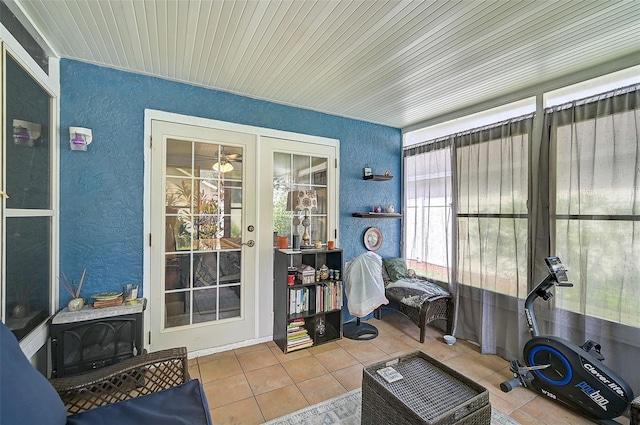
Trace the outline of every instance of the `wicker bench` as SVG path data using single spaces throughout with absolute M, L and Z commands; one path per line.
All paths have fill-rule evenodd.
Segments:
M 415 276 L 407 269 L 403 259 L 383 259 L 383 279 L 385 286 L 385 295 L 392 302 L 387 306 L 378 308 L 374 314 L 377 319 L 382 319 L 382 309 L 392 309 L 406 316 L 420 328 L 420 342 L 424 344 L 426 325 L 436 320 L 446 320 L 446 332 L 450 333 L 452 324 L 453 304 L 452 296 L 448 291 L 436 282 L 430 281 L 423 277 Z

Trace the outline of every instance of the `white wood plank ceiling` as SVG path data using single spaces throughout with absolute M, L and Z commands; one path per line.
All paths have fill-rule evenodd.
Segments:
M 603 64 L 640 57 L 640 1 L 577 1 L 506 1 L 321 1 L 99 0 L 15 0 L 58 56 L 194 84 L 285 104 L 402 128 Z

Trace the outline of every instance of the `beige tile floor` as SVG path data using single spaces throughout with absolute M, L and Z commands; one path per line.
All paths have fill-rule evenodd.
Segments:
M 369 319 L 379 330 L 379 337 L 369 341 L 356 341 L 344 338 L 340 340 L 285 355 L 272 341 L 189 360 L 190 375 L 202 381 L 207 396 L 213 421 L 217 425 L 246 425 L 259 424 L 361 387 L 363 366 L 419 349 L 489 389 L 491 405 L 523 424 L 570 425 L 591 424 L 588 420 L 525 388 L 518 388 L 507 394 L 499 389 L 499 383 L 512 377 L 508 369 L 508 362 L 498 356 L 480 354 L 477 347 L 462 340 L 450 347 L 442 341 L 442 331 L 429 327 L 424 345 L 418 342 L 418 327 L 400 314 L 385 315 L 383 320 Z M 619 422 L 628 424 L 627 418 L 620 418 Z

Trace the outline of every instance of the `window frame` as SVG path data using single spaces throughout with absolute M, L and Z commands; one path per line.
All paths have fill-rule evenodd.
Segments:
M 34 357 L 47 342 L 48 338 L 48 318 L 57 311 L 59 300 L 58 284 L 56 277 L 59 273 L 59 253 L 59 166 L 60 162 L 59 123 L 60 92 L 59 73 L 59 58 L 49 57 L 49 70 L 48 74 L 42 69 L 4 26 L 0 24 L 0 62 L 2 73 L 0 96 L 4 111 L 5 99 L 5 57 L 9 54 L 50 97 L 49 117 L 51 150 L 50 155 L 50 204 L 48 210 L 6 210 L 6 203 L 3 198 L 0 207 L 0 220 L 2 224 L 0 231 L 0 242 L 2 249 L 0 260 L 3 271 L 0 275 L 0 316 L 3 320 L 8 313 L 4 309 L 6 298 L 6 246 L 5 224 L 7 218 L 42 216 L 51 217 L 49 242 L 50 246 L 49 316 L 35 327 L 32 331 L 20 340 L 20 346 L 27 357 Z M 11 139 L 3 130 L 0 134 L 0 189 L 4 191 L 6 183 L 6 165 L 5 144 Z M 4 113 L 3 115 L 3 128 L 7 129 Z

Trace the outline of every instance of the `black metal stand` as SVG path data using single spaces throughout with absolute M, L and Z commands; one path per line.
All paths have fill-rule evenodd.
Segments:
M 343 336 L 350 339 L 357 340 L 368 340 L 373 339 L 378 336 L 378 330 L 374 326 L 367 323 L 361 323 L 359 316 L 356 321 L 344 324 L 343 329 Z

